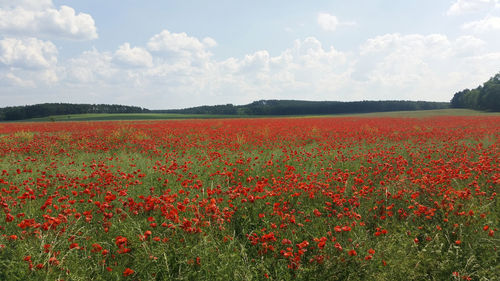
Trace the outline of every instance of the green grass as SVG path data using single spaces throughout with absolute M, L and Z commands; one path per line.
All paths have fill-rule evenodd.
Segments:
M 377 112 L 369 113 L 342 114 L 328 115 L 311 115 L 306 117 L 326 117 L 324 116 L 333 117 L 390 117 L 399 118 L 403 117 L 412 118 L 423 118 L 437 116 L 500 116 L 500 112 L 487 112 L 468 109 L 438 109 L 434 110 L 428 110 L 406 111 Z M 303 117 L 305 116 L 296 116 L 299 117 Z
M 438 116 L 500 116 L 500 112 L 488 112 L 466 109 L 438 109 L 434 110 L 429 110 L 407 111 L 379 112 L 375 113 L 356 114 L 348 115 L 348 116 L 371 117 L 405 117 L 416 118 Z
M 486 130 L 459 140 L 467 142 L 467 147 L 450 142 L 462 131 L 449 128 L 433 135 L 410 139 L 410 146 L 406 140 L 393 141 L 390 134 L 373 144 L 362 142 L 358 139 L 380 134 L 363 126 L 350 126 L 357 134 L 342 130 L 340 135 L 328 134 L 337 127 L 311 128 L 318 119 L 302 127 L 282 143 L 274 135 L 282 122 L 265 134 L 270 125 L 265 123 L 256 128 L 224 126 L 217 120 L 211 125 L 220 129 L 211 133 L 185 128 L 172 131 L 167 127 L 143 136 L 144 128 L 118 127 L 113 130 L 91 128 L 96 135 L 80 135 L 78 130 L 39 134 L 22 130 L 12 133 L 12 138 L 0 139 L 0 144 L 7 148 L 26 147 L 26 151 L 6 153 L 0 157 L 0 174 L 5 170 L 10 175 L 0 175 L 0 198 L 15 218 L 7 224 L 5 213 L 0 216 L 0 280 L 377 280 L 465 280 L 452 275 L 472 276 L 473 280 L 495 280 L 499 269 L 498 234 L 490 236 L 482 227 L 498 228 L 500 202 L 493 195 L 494 189 L 489 181 L 494 175 L 494 143 L 479 145 L 487 135 Z M 431 207 L 448 197 L 456 208 L 452 211 L 440 206 L 430 218 L 413 213 L 409 206 L 417 203 Z M 40 227 L 22 229 L 18 224 L 25 219 L 34 219 L 41 224 L 61 214 L 68 222 L 45 230 Z M 181 227 L 183 218 L 192 219 L 200 213 L 211 226 L 202 226 L 202 233 L 185 232 Z M 300 268 L 289 269 L 290 261 L 280 251 L 298 252 L 298 244 L 305 241 L 310 243 L 300 260 Z M 468 179 L 453 178 L 453 183 L 436 183 L 439 178 L 449 178 L 439 168 L 453 170 L 463 163 Z M 254 245 L 248 237 L 254 234 L 260 236 L 273 232 L 277 241 L 266 241 L 276 250 L 262 253 L 262 241 Z M 158 199 L 153 209 L 132 208 L 122 202 L 145 202 L 149 196 Z M 163 211 L 178 208 L 180 201 L 189 208 L 179 212 L 180 222 L 173 222 Z M 458 197 L 454 191 L 467 190 L 476 184 L 484 194 Z M 117 236 L 127 237 L 130 253 L 118 253 Z M 236 150 L 226 138 L 235 139 L 242 133 L 247 144 Z M 434 186 L 441 184 L 451 195 L 441 196 L 434 193 Z M 107 256 L 92 250 L 94 242 L 111 252 Z M 390 205 L 395 215 L 382 219 L 380 210 L 387 210 Z M 314 238 L 329 238 L 325 247 L 320 250 Z M 350 231 L 336 232 L 333 226 L 353 225 Z M 207 199 L 217 200 L 217 210 L 207 209 Z M 289 120 L 286 132 L 293 132 L 296 120 Z M 389 230 L 387 235 L 375 236 L 376 228 Z M 162 222 L 175 223 L 176 230 L 161 226 Z M 125 268 L 131 268 L 136 272 L 128 277 L 123 275 Z M 33 192 L 34 199 L 21 199 L 26 192 Z M 41 208 L 53 195 L 53 204 L 46 209 Z M 409 125 L 410 137 L 421 132 Z M 408 212 L 408 218 L 399 218 L 399 209 Z M 79 215 L 92 210 L 92 220 Z M 371 260 L 365 260 L 370 248 L 375 251 Z M 151 238 L 140 238 L 148 230 L 152 231 Z M 202 188 L 194 188 L 197 179 L 204 183 Z M 282 238 L 289 238 L 293 244 L 283 245 Z M 109 208 L 98 208 L 98 202 L 109 204 Z M 184 179 L 193 179 L 186 187 L 181 184 Z M 247 193 L 255 195 L 255 201 L 248 201 Z M 301 139 L 302 131 L 306 133 L 310 142 Z M 50 257 L 57 257 L 59 264 L 50 263 Z M 474 215 L 457 215 L 461 212 L 473 211 Z M 219 171 L 233 171 L 232 175 L 215 173 Z M 336 242 L 343 246 L 343 252 L 334 247 Z M 106 196 L 113 194 L 118 197 L 107 201 Z M 352 257 L 348 252 L 355 249 L 358 255 Z M 363 183 L 354 181 L 355 176 L 364 179 Z M 28 255 L 35 268 L 29 269 Z M 321 256 L 326 257 L 320 263 L 314 259 Z M 374 129 L 387 122 L 381 119 Z M 153 227 L 149 218 L 161 225 Z M 15 240 L 9 238 L 12 233 L 20 237 Z M 296 172 L 284 172 L 291 166 Z M 224 211 L 229 215 L 221 223 Z M 314 214 L 315 209 L 322 211 L 320 216 Z M 104 220 L 104 213 L 114 215 Z M 78 243 L 78 248 L 71 248 L 71 243 Z M 152 148 L 163 150 L 156 155 Z M 355 213 L 360 214 L 359 218 L 348 216 Z M 288 221 L 292 214 L 297 222 Z M 178 168 L 170 168 L 173 163 L 178 163 Z M 411 197 L 415 192 L 421 193 L 415 198 Z M 30 151 L 38 145 L 42 149 Z M 457 163 L 457 155 L 464 159 Z M 364 119 L 353 124 L 363 124 Z

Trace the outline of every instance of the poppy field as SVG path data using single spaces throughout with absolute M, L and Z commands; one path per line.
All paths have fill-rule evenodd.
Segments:
M 295 118 L 196 120 L 17 123 L 0 123 L 0 280 L 496 280 L 500 274 L 500 202 L 496 194 L 500 191 L 500 117 L 442 116 L 429 118 Z

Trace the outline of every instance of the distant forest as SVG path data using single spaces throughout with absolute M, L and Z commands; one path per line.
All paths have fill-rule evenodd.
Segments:
M 489 111 L 493 111 L 500 112 L 500 72 L 487 81 L 482 85 L 476 88 L 471 90 L 465 89 L 455 94 L 451 101 L 451 107 L 456 108 L 468 108 L 472 109 Z
M 80 114 L 91 113 L 165 113 L 188 114 L 229 115 L 309 115 L 313 114 L 317 115 L 336 114 L 363 113 L 397 111 L 427 110 L 449 108 L 449 102 L 403 101 L 358 101 L 354 102 L 320 101 L 280 100 L 261 100 L 245 105 L 232 105 L 232 104 L 209 106 L 202 106 L 183 109 L 169 110 L 149 110 L 144 108 L 132 106 L 99 104 L 82 104 L 50 103 L 22 106 L 0 108 L 0 121 L 6 121 L 19 120 L 58 115 Z
M 136 113 L 149 112 L 148 110 L 140 107 L 120 105 L 96 104 L 80 104 L 58 103 L 45 103 L 41 104 L 0 108 L 0 120 L 8 121 L 13 120 L 20 120 L 57 115 L 82 114 L 93 113 Z
M 328 101 L 311 101 L 289 100 L 260 100 L 249 104 L 236 106 L 231 104 L 210 106 L 202 106 L 176 110 L 153 110 L 150 112 L 163 113 L 194 114 L 242 115 L 300 115 L 315 114 L 319 115 L 332 114 L 365 113 L 376 112 L 399 111 L 426 110 L 449 108 L 449 102 L 402 101 L 362 101 L 350 102 Z

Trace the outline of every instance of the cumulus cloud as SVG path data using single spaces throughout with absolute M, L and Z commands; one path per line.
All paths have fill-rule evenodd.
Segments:
M 58 53 L 57 49 L 53 43 L 49 41 L 44 41 L 34 38 L 25 38 L 21 39 L 13 38 L 5 38 L 0 41 L 0 75 L 2 82 L 0 84 L 13 85 L 21 87 L 34 87 L 39 84 L 53 84 L 59 81 L 57 73 Z
M 482 52 L 485 46 L 487 45 L 486 42 L 473 36 L 467 35 L 463 36 L 461 36 L 456 39 L 455 42 L 454 54 L 459 57 L 464 57 L 477 55 L 477 53 Z
M 439 34 L 424 35 L 416 34 L 409 35 L 393 34 L 387 34 L 367 40 L 360 48 L 360 55 L 355 68 L 356 70 L 352 76 L 360 82 L 376 85 L 383 88 L 404 89 L 411 86 L 416 87 L 427 83 L 425 80 L 433 70 L 432 64 L 442 62 L 449 58 L 452 54 L 450 47 L 450 42 L 446 36 Z
M 78 57 L 70 59 L 65 63 L 65 73 L 66 81 L 74 85 L 80 85 L 82 86 L 88 84 L 96 85 L 113 84 L 115 79 L 113 76 L 119 72 L 113 68 L 112 63 L 113 55 L 107 52 L 99 52 L 96 48 L 84 52 Z
M 424 57 L 437 57 L 441 58 L 449 56 L 449 40 L 445 35 L 439 34 L 424 35 L 418 34 L 402 35 L 398 33 L 387 34 L 368 39 L 360 48 L 360 52 L 362 55 L 371 54 L 384 51 L 385 52 L 390 52 L 396 54 L 400 54 L 405 53 L 413 56 Z
M 500 61 L 497 56 L 491 55 L 492 61 L 488 62 L 484 58 L 486 42 L 472 36 L 463 36 L 453 39 L 441 34 L 432 34 L 428 35 L 414 34 L 407 35 L 397 34 L 387 34 L 369 39 L 360 48 L 360 55 L 356 63 L 352 77 L 356 80 L 358 85 L 362 85 L 361 89 L 368 87 L 380 96 L 385 96 L 399 99 L 403 98 L 410 99 L 417 97 L 428 100 L 447 100 L 451 93 L 457 89 L 469 87 L 483 81 L 497 71 Z M 496 62 L 497 66 L 493 66 Z
M 133 67 L 149 67 L 153 65 L 153 59 L 150 53 L 146 49 L 139 47 L 135 47 L 131 48 L 129 43 L 125 43 L 119 47 L 119 48 L 114 54 L 113 58 L 113 62 L 121 65 Z
M 166 51 L 182 53 L 185 52 L 198 51 L 202 51 L 208 47 L 212 47 L 216 46 L 216 41 L 210 37 L 206 37 L 202 42 L 195 37 L 188 36 L 186 33 L 173 33 L 167 30 L 164 30 L 158 34 L 154 35 L 149 41 L 147 45 L 150 50 L 155 51 Z
M 32 86 L 41 91 L 49 89 L 40 82 L 52 83 L 50 89 L 57 88 L 59 92 L 72 94 L 88 98 L 94 92 L 94 98 L 113 103 L 120 101 L 152 108 L 184 107 L 205 104 L 235 103 L 241 104 L 260 99 L 360 100 L 365 99 L 405 99 L 448 100 L 454 91 L 482 82 L 498 70 L 500 63 L 500 53 L 488 53 L 487 42 L 470 35 L 452 38 L 442 34 L 386 34 L 368 39 L 355 51 L 343 52 L 312 37 L 297 40 L 276 55 L 264 49 L 236 57 L 219 60 L 211 56 L 210 48 L 217 46 L 214 39 L 199 39 L 184 33 L 174 33 L 164 30 L 142 45 L 133 46 L 126 42 L 113 51 L 89 50 L 76 57 L 62 61 L 57 61 L 57 50 L 52 43 L 33 38 L 25 39 L 6 38 L 0 41 L 0 84 L 15 88 L 21 85 Z
M 447 15 L 455 16 L 470 13 L 476 12 L 490 8 L 498 7 L 500 4 L 500 0 L 457 0 L 448 8 Z
M 16 67 L 28 69 L 41 69 L 53 67 L 57 62 L 57 56 L 58 52 L 56 47 L 52 42 L 39 40 L 35 38 L 25 38 L 23 39 L 9 38 L 0 40 L 0 63 L 10 67 Z
M 500 17 L 488 16 L 483 19 L 476 21 L 468 22 L 461 26 L 465 30 L 470 30 L 476 33 L 483 33 L 491 31 L 496 31 L 500 30 Z
M 334 16 L 327 13 L 319 13 L 317 19 L 317 21 L 320 27 L 325 30 L 328 31 L 335 31 L 337 27 L 339 24 L 339 20 Z
M 328 13 L 319 13 L 317 17 L 317 22 L 321 29 L 325 30 L 326 31 L 335 31 L 339 26 L 346 25 L 353 25 L 356 23 L 352 22 L 340 22 L 337 17 Z
M 174 33 L 164 29 L 162 32 L 153 36 L 147 43 L 147 49 L 153 53 L 160 60 L 168 64 L 168 67 L 158 67 L 162 70 L 157 69 L 154 71 L 165 72 L 168 68 L 168 71 L 173 71 L 178 72 L 178 69 L 188 70 L 189 72 L 209 67 L 211 60 L 212 54 L 209 49 L 217 45 L 216 41 L 210 37 L 206 37 L 201 40 L 195 37 L 189 36 L 185 33 Z
M 325 48 L 320 41 L 312 36 L 302 40 L 296 40 L 292 47 L 286 49 L 277 56 L 271 56 L 267 50 L 262 50 L 246 55 L 242 58 L 230 58 L 216 64 L 215 88 L 219 89 L 215 98 L 223 100 L 222 95 L 237 92 L 244 92 L 245 96 L 237 97 L 237 102 L 242 103 L 257 99 L 267 98 L 298 99 L 325 99 L 324 95 L 338 93 L 338 90 L 344 86 L 343 80 L 349 68 L 347 55 L 330 46 Z
M 362 44 L 357 52 L 342 52 L 331 46 L 324 46 L 315 36 L 293 41 L 293 45 L 276 55 L 272 55 L 266 50 L 261 50 L 239 57 L 231 57 L 221 61 L 207 56 L 203 64 L 192 63 L 200 59 L 192 53 L 207 52 L 201 40 L 183 34 L 181 38 L 190 43 L 165 44 L 168 40 L 157 41 L 158 37 L 153 37 L 149 42 L 148 47 L 154 58 L 154 64 L 142 69 L 134 68 L 126 71 L 122 68 L 115 68 L 110 61 L 114 61 L 116 54 L 100 54 L 102 65 L 93 69 L 105 72 L 108 76 L 92 74 L 102 83 L 121 85 L 125 77 L 130 89 L 146 89 L 155 104 L 140 104 L 157 108 L 162 103 L 169 104 L 174 102 L 180 106 L 193 106 L 192 100 L 197 100 L 196 104 L 217 104 L 230 102 L 239 104 L 258 99 L 274 98 L 282 99 L 342 100 L 383 99 L 403 99 L 446 100 L 457 87 L 469 87 L 477 81 L 482 81 L 497 70 L 497 66 L 500 62 L 500 55 L 492 53 L 485 55 L 486 42 L 473 36 L 468 35 L 452 39 L 442 34 L 394 34 L 377 36 L 369 39 Z M 163 52 L 169 52 L 173 55 L 183 57 L 181 60 L 161 59 Z M 80 72 L 89 71 L 84 66 L 95 62 L 81 62 Z M 123 44 L 121 49 L 134 49 Z M 188 93 L 192 99 L 186 99 Z
M 41 36 L 53 38 L 63 38 L 75 40 L 90 40 L 98 37 L 94 20 L 89 14 L 81 13 L 76 14 L 73 8 L 66 6 L 62 6 L 58 9 L 52 8 L 49 2 L 41 1 L 41 5 L 34 5 L 35 1 L 24 1 L 19 5 L 14 7 L 0 8 L 0 31 L 5 34 L 27 36 Z
M 314 37 L 309 37 L 303 40 L 295 40 L 293 46 L 284 50 L 280 55 L 272 57 L 267 50 L 262 50 L 251 54 L 245 55 L 243 59 L 231 58 L 221 63 L 225 70 L 234 74 L 248 74 L 252 73 L 269 74 L 269 78 L 276 73 L 285 72 L 293 72 L 296 74 L 302 73 L 302 75 L 315 75 L 321 72 L 332 74 L 338 69 L 346 70 L 341 67 L 346 65 L 347 61 L 346 55 L 332 47 L 325 49 L 319 40 Z

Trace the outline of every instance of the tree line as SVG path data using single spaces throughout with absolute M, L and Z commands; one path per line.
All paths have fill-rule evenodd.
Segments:
M 469 89 L 465 89 L 456 93 L 453 97 L 451 101 L 451 107 L 456 108 L 467 108 L 479 110 L 493 111 L 500 112 L 500 73 L 498 73 L 483 84 L 476 88 L 471 90 Z
M 249 115 L 315 115 L 338 114 L 402 111 L 422 110 L 441 109 L 450 107 L 448 102 L 404 101 L 393 100 L 391 101 L 357 101 L 351 102 L 329 101 L 276 100 L 260 100 L 244 105 L 234 105 L 230 104 L 209 106 L 201 106 L 183 109 L 165 110 L 151 110 L 144 108 L 134 106 L 99 104 L 84 104 L 50 103 L 31 105 L 0 108 L 0 121 L 6 121 L 19 120 L 57 115 L 62 115 L 96 113 L 166 113 L 189 114 L 222 115 L 238 115 L 242 116 Z
M 365 113 L 376 112 L 422 110 L 438 109 L 449 108 L 449 102 L 404 101 L 393 100 L 387 101 L 357 101 L 351 102 L 329 101 L 313 101 L 291 100 L 259 100 L 246 105 L 242 105 L 236 106 L 231 104 L 210 106 L 203 106 L 174 110 L 152 110 L 152 112 L 163 113 L 196 114 L 240 115 L 296 115 L 319 114 L 319 115 L 330 114 Z
M 149 110 L 141 107 L 112 104 L 81 104 L 59 103 L 43 103 L 45 104 L 40 104 L 21 106 L 16 106 L 0 108 L 0 120 L 8 121 L 44 117 L 55 115 L 82 114 L 95 113 L 136 113 L 149 112 Z

